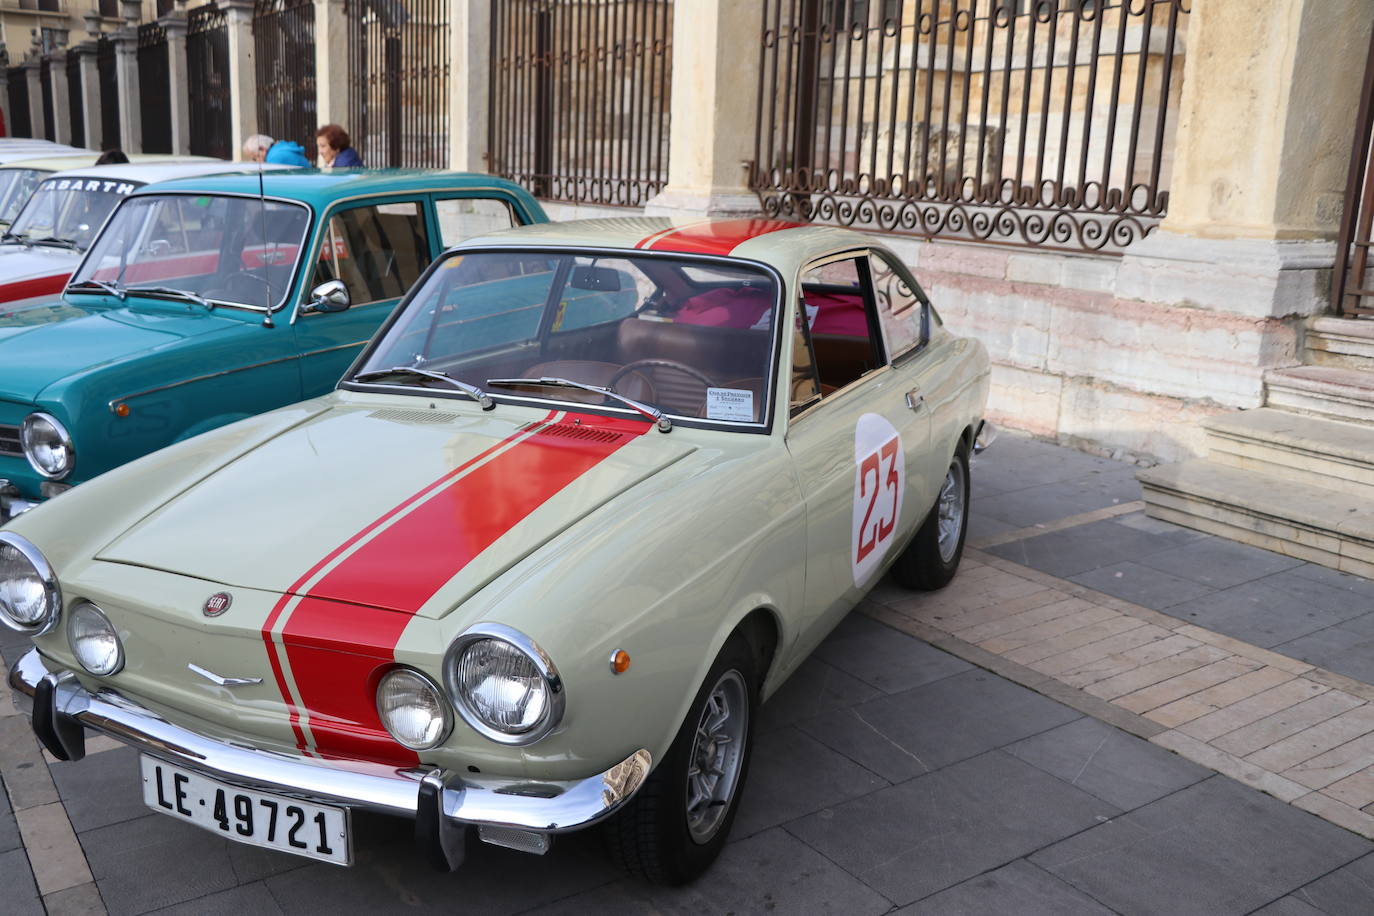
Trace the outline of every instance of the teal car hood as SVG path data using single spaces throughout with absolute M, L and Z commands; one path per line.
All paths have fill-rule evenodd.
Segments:
M 222 329 L 240 326 L 242 322 L 209 314 L 188 314 L 183 311 L 103 307 L 56 300 L 47 303 L 0 311 L 0 399 L 32 403 L 51 384 L 97 366 L 118 362 L 127 358 Z

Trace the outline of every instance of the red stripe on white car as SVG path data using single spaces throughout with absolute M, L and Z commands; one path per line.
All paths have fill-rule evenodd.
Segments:
M 395 648 L 412 617 L 436 593 L 495 542 L 558 493 L 648 428 L 640 421 L 570 414 L 553 424 L 543 424 L 484 464 L 475 459 L 428 488 L 434 495 L 415 506 L 420 494 L 405 503 L 415 508 L 383 529 L 383 519 L 368 527 L 377 533 L 313 583 L 282 625 L 280 635 L 290 673 L 308 716 L 314 747 L 324 756 L 353 757 L 406 765 L 418 763 L 416 754 L 395 744 L 382 726 L 375 707 L 375 689 L 380 678 L 395 661 Z M 263 631 L 275 651 L 269 631 L 277 616 L 276 611 Z M 284 682 L 282 698 L 295 707 Z
M 49 294 L 56 295 L 62 292 L 69 277 L 68 272 L 57 275 L 53 275 L 0 284 L 0 302 L 8 302 Z
M 649 236 L 637 243 L 636 247 L 650 250 L 719 255 L 729 255 L 741 244 L 764 234 L 799 227 L 804 224 L 786 221 L 763 219 L 740 219 L 709 221 L 675 228 Z

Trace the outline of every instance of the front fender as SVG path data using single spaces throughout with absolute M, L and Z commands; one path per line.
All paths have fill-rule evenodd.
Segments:
M 193 437 L 240 420 L 245 419 L 254 415 L 246 412 L 220 414 L 200 421 L 188 428 L 174 438 L 173 444 L 182 442 Z

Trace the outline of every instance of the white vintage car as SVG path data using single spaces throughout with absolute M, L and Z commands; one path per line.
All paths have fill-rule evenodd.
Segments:
M 193 438 L 85 483 L 0 529 L 0 621 L 35 638 L 9 679 L 44 745 L 60 759 L 80 759 L 86 728 L 111 735 L 141 750 L 145 801 L 154 809 L 236 840 L 336 863 L 350 863 L 356 807 L 414 817 L 420 854 L 446 869 L 461 863 L 469 827 L 484 842 L 542 853 L 557 834 L 604 822 L 613 855 L 634 874 L 672 884 L 694 879 L 724 845 L 745 781 L 758 708 L 887 569 L 911 588 L 939 588 L 957 572 L 968 518 L 968 458 L 987 438 L 988 357 L 980 343 L 947 332 L 913 278 L 886 247 L 850 231 L 752 220 L 677 225 L 661 220 L 629 219 L 529 226 L 465 242 L 433 264 L 332 393 Z M 322 292 L 320 310 L 346 307 Z
M 100 166 L 89 166 L 43 175 L 0 235 L 0 305 L 60 296 L 72 272 L 117 203 L 137 188 L 158 181 L 247 170 L 257 171 L 259 166 L 202 157 L 161 157 L 159 161 Z M 19 173 L 26 170 L 0 168 L 0 180 L 9 172 Z

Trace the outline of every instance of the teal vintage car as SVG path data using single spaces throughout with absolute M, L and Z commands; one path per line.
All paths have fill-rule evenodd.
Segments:
M 441 251 L 476 233 L 547 220 L 539 204 L 520 186 L 491 176 L 427 171 L 266 172 L 177 179 L 136 190 L 120 203 L 58 298 L 29 300 L 0 309 L 0 523 L 41 501 L 139 456 L 233 421 L 324 393 L 334 384 L 401 297 Z

